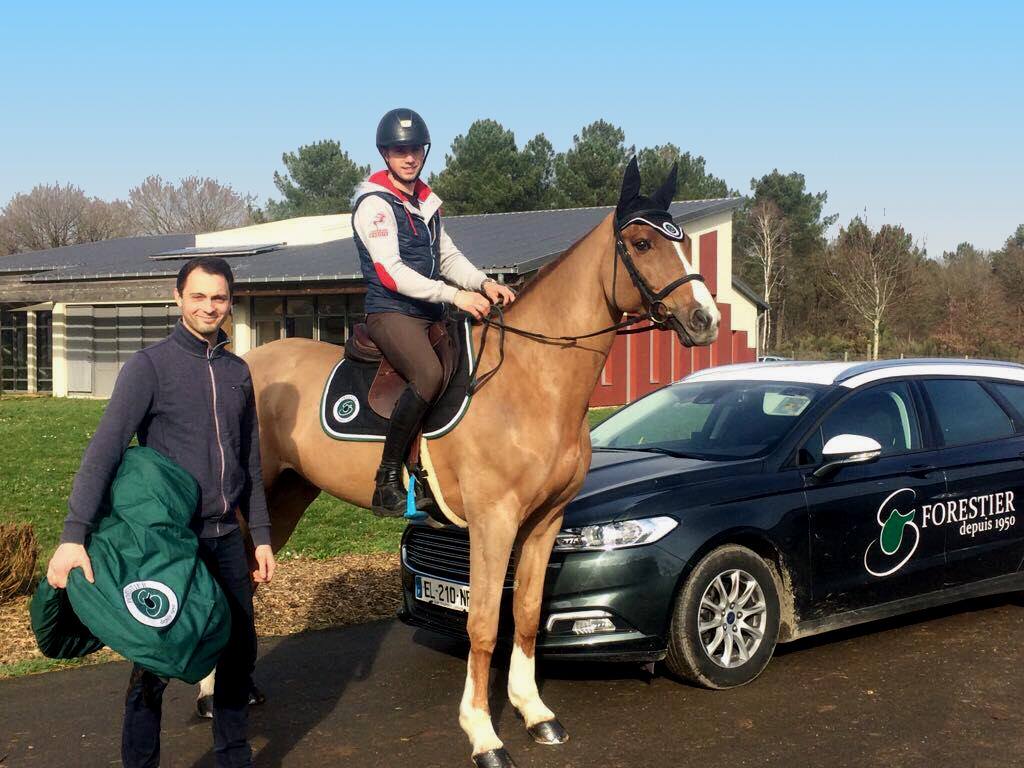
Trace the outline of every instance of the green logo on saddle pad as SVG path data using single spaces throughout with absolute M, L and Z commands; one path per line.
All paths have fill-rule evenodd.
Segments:
M 336 403 L 333 410 L 335 418 L 341 423 L 348 423 L 354 420 L 359 412 L 359 400 L 354 396 L 350 394 L 342 396 Z
M 172 590 L 164 584 L 154 581 L 138 581 L 129 584 L 122 590 L 126 606 L 133 618 L 143 624 L 154 627 L 163 627 L 169 625 L 174 619 L 178 611 L 178 599 Z

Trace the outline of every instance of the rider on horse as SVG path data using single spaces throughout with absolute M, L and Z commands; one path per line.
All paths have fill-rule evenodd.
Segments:
M 352 213 L 354 236 L 367 286 L 365 306 L 368 333 L 393 367 L 409 382 L 395 406 L 386 437 L 372 501 L 372 512 L 384 516 L 402 516 L 406 507 L 406 494 L 402 482 L 402 465 L 429 406 L 440 393 L 443 369 L 427 337 L 430 325 L 444 317 L 446 304 L 453 304 L 478 319 L 489 311 L 491 302 L 512 303 L 515 293 L 488 277 L 465 258 L 445 231 L 440 218 L 441 200 L 419 177 L 431 144 L 426 122 L 411 109 L 395 109 L 384 115 L 377 128 L 376 145 L 388 167 L 372 175 L 356 189 Z

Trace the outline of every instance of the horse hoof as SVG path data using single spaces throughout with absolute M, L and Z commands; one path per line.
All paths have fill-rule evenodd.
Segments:
M 473 756 L 472 759 L 476 768 L 516 768 L 515 764 L 508 752 L 503 747 L 495 750 L 490 750 Z
M 528 733 L 538 744 L 551 745 L 563 744 L 569 740 L 568 733 L 557 719 L 554 719 L 538 723 L 528 728 Z
M 213 695 L 196 698 L 196 713 L 199 718 L 210 719 L 213 717 Z

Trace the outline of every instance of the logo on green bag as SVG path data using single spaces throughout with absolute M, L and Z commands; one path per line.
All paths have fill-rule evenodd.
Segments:
M 126 606 L 133 618 L 143 624 L 154 627 L 165 627 L 173 621 L 178 611 L 178 600 L 173 591 L 166 585 L 160 582 L 152 581 L 137 581 L 129 584 L 122 590 Z

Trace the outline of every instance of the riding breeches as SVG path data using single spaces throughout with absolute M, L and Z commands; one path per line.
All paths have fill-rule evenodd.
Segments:
M 442 366 L 429 340 L 428 331 L 432 321 L 393 312 L 369 313 L 366 318 L 367 329 L 371 338 L 391 365 L 408 381 L 421 399 L 429 403 L 439 395 L 443 377 Z

